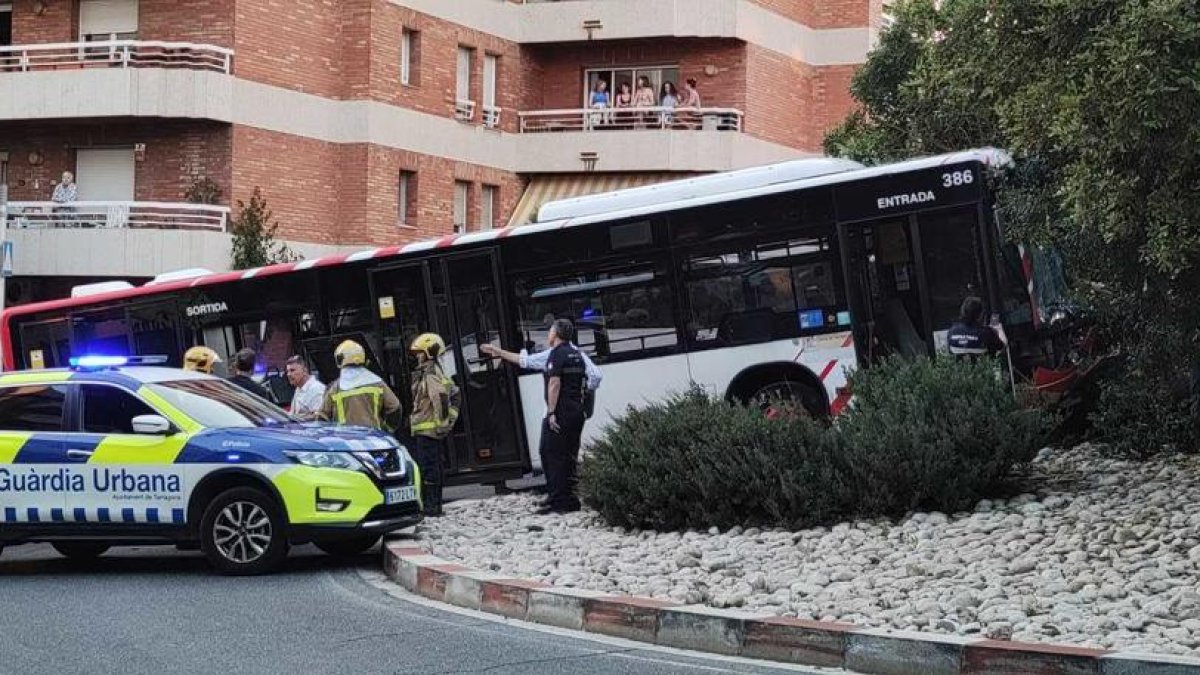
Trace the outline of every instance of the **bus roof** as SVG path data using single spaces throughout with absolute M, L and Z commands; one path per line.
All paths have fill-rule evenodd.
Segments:
M 740 171 L 741 179 L 720 181 L 721 175 L 691 179 L 664 184 L 655 191 L 642 187 L 566 200 L 561 204 L 553 202 L 542 207 L 542 213 L 574 213 L 555 220 L 479 232 L 448 235 L 437 239 L 379 248 L 245 270 L 210 274 L 85 296 L 20 305 L 4 311 L 5 316 L 22 315 L 152 295 L 191 288 L 370 260 L 473 244 L 606 221 L 654 214 L 681 208 L 689 208 L 809 188 L 857 181 L 958 163 L 976 161 L 989 166 L 1005 166 L 1011 161 L 1006 152 L 992 148 L 982 148 L 864 168 L 853 168 L 857 164 L 841 160 L 828 160 L 819 164 L 800 165 L 809 160 L 773 165 L 791 167 L 773 174 L 768 167 L 758 167 L 758 180 L 748 179 Z M 696 182 L 710 178 L 711 191 L 696 190 Z M 775 180 L 771 176 L 792 175 L 791 179 Z M 649 195 L 660 195 L 666 199 L 652 199 Z

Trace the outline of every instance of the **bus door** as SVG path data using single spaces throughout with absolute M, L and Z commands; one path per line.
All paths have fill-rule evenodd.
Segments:
M 406 416 L 410 411 L 410 375 L 413 364 L 406 350 L 414 337 L 429 330 L 441 335 L 448 348 L 441 361 L 446 373 L 454 379 L 462 394 L 460 419 L 448 444 L 446 467 L 450 482 L 463 483 L 494 480 L 486 474 L 496 471 L 507 477 L 519 477 L 527 462 L 518 428 L 519 412 L 515 373 L 479 353 L 479 344 L 499 341 L 502 309 L 499 272 L 493 251 L 458 254 L 379 270 L 372 274 L 372 287 L 381 327 L 385 367 L 405 406 Z
M 929 355 L 945 347 L 945 335 L 957 317 L 962 300 L 969 295 L 977 295 L 988 302 L 985 284 L 984 248 L 976 205 L 838 225 L 856 345 L 860 362 L 870 363 L 890 354 L 901 354 L 906 356 Z

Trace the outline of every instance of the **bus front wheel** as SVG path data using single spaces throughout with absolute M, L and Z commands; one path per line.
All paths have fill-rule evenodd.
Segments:
M 782 378 L 760 384 L 744 401 L 748 404 L 758 407 L 769 417 L 776 417 L 785 413 L 788 407 L 798 405 L 812 418 L 823 418 L 828 415 L 823 396 L 809 384 L 794 379 Z

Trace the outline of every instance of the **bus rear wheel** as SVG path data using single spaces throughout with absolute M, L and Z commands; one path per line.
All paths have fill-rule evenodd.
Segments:
M 812 418 L 825 418 L 827 413 L 822 395 L 808 384 L 792 379 L 784 378 L 767 382 L 760 386 L 751 394 L 746 402 L 761 409 L 769 418 L 777 418 L 788 414 L 798 408 Z

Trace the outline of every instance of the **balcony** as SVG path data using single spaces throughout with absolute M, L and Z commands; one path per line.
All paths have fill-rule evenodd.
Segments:
M 0 47 L 0 72 L 22 72 L 87 68 L 175 68 L 209 70 L 229 74 L 231 70 L 233 51 L 222 47 L 192 43 L 125 40 L 44 44 Z
M 10 202 L 7 211 L 7 225 L 9 229 L 146 229 L 227 231 L 230 207 L 182 203 L 106 201 L 80 201 L 65 205 L 52 202 Z
M 518 112 L 521 133 L 572 132 L 584 131 L 661 130 L 742 131 L 743 112 L 730 108 L 677 108 L 647 107 L 643 108 L 601 109 L 566 109 Z
M 24 45 L 0 47 L 0 120 L 75 119 L 102 117 L 161 117 L 207 119 L 229 121 L 233 95 L 232 50 L 214 45 L 179 42 L 113 40 L 106 41 Z

